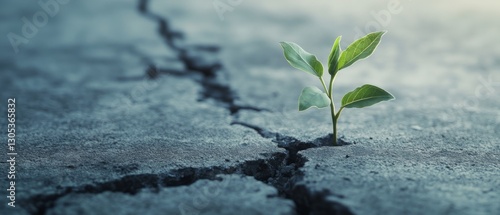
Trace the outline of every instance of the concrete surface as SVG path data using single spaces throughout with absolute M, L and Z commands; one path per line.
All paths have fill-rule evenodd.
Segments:
M 0 207 L 0 214 L 329 214 L 500 214 L 500 117 L 498 92 L 500 88 L 500 45 L 497 41 L 500 31 L 496 26 L 498 2 L 490 0 L 478 5 L 467 1 L 418 3 L 410 1 L 375 2 L 320 1 L 316 3 L 288 2 L 242 1 L 220 16 L 211 2 L 192 1 L 172 2 L 156 0 L 126 1 L 70 1 L 60 6 L 26 43 L 19 44 L 17 54 L 6 37 L 0 42 L 0 85 L 1 113 L 7 113 L 6 98 L 16 97 L 17 156 L 16 207 L 11 208 L 6 197 Z M 343 35 L 342 48 L 346 46 L 366 28 L 389 31 L 373 56 L 341 72 L 336 80 L 335 99 L 338 103 L 342 95 L 364 83 L 377 85 L 393 93 L 397 100 L 364 109 L 351 109 L 344 111 L 339 123 L 339 137 L 345 145 L 337 147 L 325 146 L 332 140 L 328 109 L 297 112 L 297 98 L 304 86 L 320 84 L 315 78 L 290 67 L 283 58 L 278 41 L 294 41 L 324 61 L 336 36 Z M 24 17 L 31 18 L 43 10 L 37 3 L 12 3 L 1 9 L 0 34 L 7 35 L 11 32 L 22 35 Z M 0 169 L 8 170 L 7 154 L 2 150 Z M 3 176 L 1 187 L 7 188 L 10 180 Z M 7 121 L 2 118 L 1 130 L 7 130 Z
M 293 201 L 279 198 L 275 198 L 278 194 L 275 189 L 250 177 L 244 177 L 233 175 L 221 177 L 221 181 L 200 180 L 189 186 L 184 186 L 169 188 L 163 188 L 156 192 L 145 190 L 132 196 L 127 194 L 107 192 L 99 194 L 71 194 L 64 197 L 57 201 L 56 206 L 47 213 L 53 215 L 59 214 L 63 215 L 80 214 L 174 214 L 182 213 L 187 214 L 266 214 L 286 215 L 294 213 Z M 110 207 L 101 207 L 105 205 Z

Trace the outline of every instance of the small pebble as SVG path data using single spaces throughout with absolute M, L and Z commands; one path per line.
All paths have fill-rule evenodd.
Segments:
M 415 125 L 411 126 L 412 129 L 417 130 L 422 130 L 422 127 L 421 127 L 417 125 Z

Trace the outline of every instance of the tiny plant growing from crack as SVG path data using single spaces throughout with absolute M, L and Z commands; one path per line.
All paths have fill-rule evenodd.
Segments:
M 335 114 L 335 107 L 333 97 L 333 85 L 337 72 L 351 65 L 357 61 L 366 58 L 372 54 L 378 45 L 385 31 L 370 33 L 349 45 L 346 50 L 342 51 L 340 45 L 341 36 L 337 37 L 334 43 L 330 54 L 328 58 L 328 73 L 331 75 L 328 89 L 323 78 L 323 66 L 316 56 L 309 53 L 302 49 L 299 45 L 289 42 L 280 42 L 284 51 L 284 55 L 289 64 L 293 67 L 318 77 L 323 87 L 324 92 L 318 88 L 313 86 L 304 88 L 298 100 L 299 106 L 299 111 L 304 111 L 311 107 L 324 108 L 330 105 L 333 128 L 333 145 L 337 145 L 337 122 L 341 113 L 344 108 L 361 108 L 373 105 L 379 102 L 395 99 L 393 95 L 386 91 L 378 87 L 372 85 L 366 84 L 344 95 L 341 101 L 341 106 Z

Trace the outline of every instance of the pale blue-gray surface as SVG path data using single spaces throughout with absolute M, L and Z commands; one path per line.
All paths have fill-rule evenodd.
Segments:
M 193 198 L 200 214 L 233 214 L 236 209 L 252 214 L 333 214 L 500 214 L 500 188 L 500 110 L 500 74 L 500 30 L 497 26 L 499 2 L 490 0 L 479 3 L 467 1 L 314 1 L 240 1 L 220 16 L 212 3 L 225 1 L 70 1 L 59 8 L 26 44 L 20 44 L 16 53 L 7 36 L 10 32 L 23 36 L 23 17 L 31 19 L 43 9 L 35 2 L 11 2 L 0 8 L 0 69 L 0 111 L 6 113 L 6 98 L 15 97 L 17 102 L 18 179 L 15 210 L 6 206 L 7 198 L 1 201 L 0 214 L 74 214 L 83 213 L 110 214 L 105 204 L 94 210 L 98 201 L 105 199 L 110 203 L 127 202 L 119 212 L 125 213 L 164 208 L 174 214 L 182 214 L 179 204 Z M 284 58 L 279 41 L 293 41 L 325 62 L 335 38 L 343 34 L 342 49 L 346 48 L 366 27 L 371 31 L 388 30 L 374 54 L 339 73 L 334 94 L 337 105 L 343 94 L 365 83 L 379 86 L 394 94 L 397 99 L 364 109 L 345 110 L 340 119 L 338 133 L 347 146 L 310 148 L 328 143 L 331 125 L 328 109 L 297 112 L 297 99 L 303 87 L 313 85 L 321 87 L 317 78 L 290 67 Z M 193 191 L 204 185 L 226 194 L 212 199 L 210 203 L 195 201 L 204 196 Z M 6 155 L 2 150 L 0 169 L 7 170 Z M 2 116 L 1 130 L 6 130 L 6 120 Z M 140 204 L 149 198 L 158 198 L 145 205 Z M 164 207 L 161 198 L 171 198 Z M 1 181 L 4 188 L 8 182 L 4 176 Z M 253 204 L 241 204 L 248 197 Z M 224 186 L 224 181 L 232 181 L 231 187 Z M 220 182 L 219 174 L 229 174 Z M 249 184 L 257 190 L 245 187 L 241 184 Z M 262 182 L 238 175 L 250 176 Z

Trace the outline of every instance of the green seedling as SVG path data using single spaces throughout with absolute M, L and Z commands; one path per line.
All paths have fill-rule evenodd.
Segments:
M 366 84 L 344 95 L 341 101 L 341 105 L 337 113 L 333 98 L 333 84 L 337 73 L 341 70 L 351 65 L 357 61 L 364 59 L 371 55 L 378 45 L 385 31 L 380 32 L 373 32 L 357 40 L 348 46 L 346 50 L 342 51 L 340 44 L 341 36 L 337 37 L 334 43 L 330 54 L 328 58 L 328 73 L 331 75 L 328 89 L 323 78 L 323 65 L 315 56 L 302 49 L 299 45 L 289 42 L 280 42 L 284 51 L 284 55 L 289 64 L 293 67 L 318 77 L 323 87 L 324 92 L 318 88 L 313 86 L 307 87 L 303 89 L 298 101 L 299 111 L 307 110 L 311 107 L 324 108 L 330 106 L 333 130 L 333 145 L 337 145 L 337 123 L 341 113 L 344 108 L 361 108 L 373 105 L 380 102 L 395 99 L 393 95 L 386 91 L 378 87 L 372 85 Z

